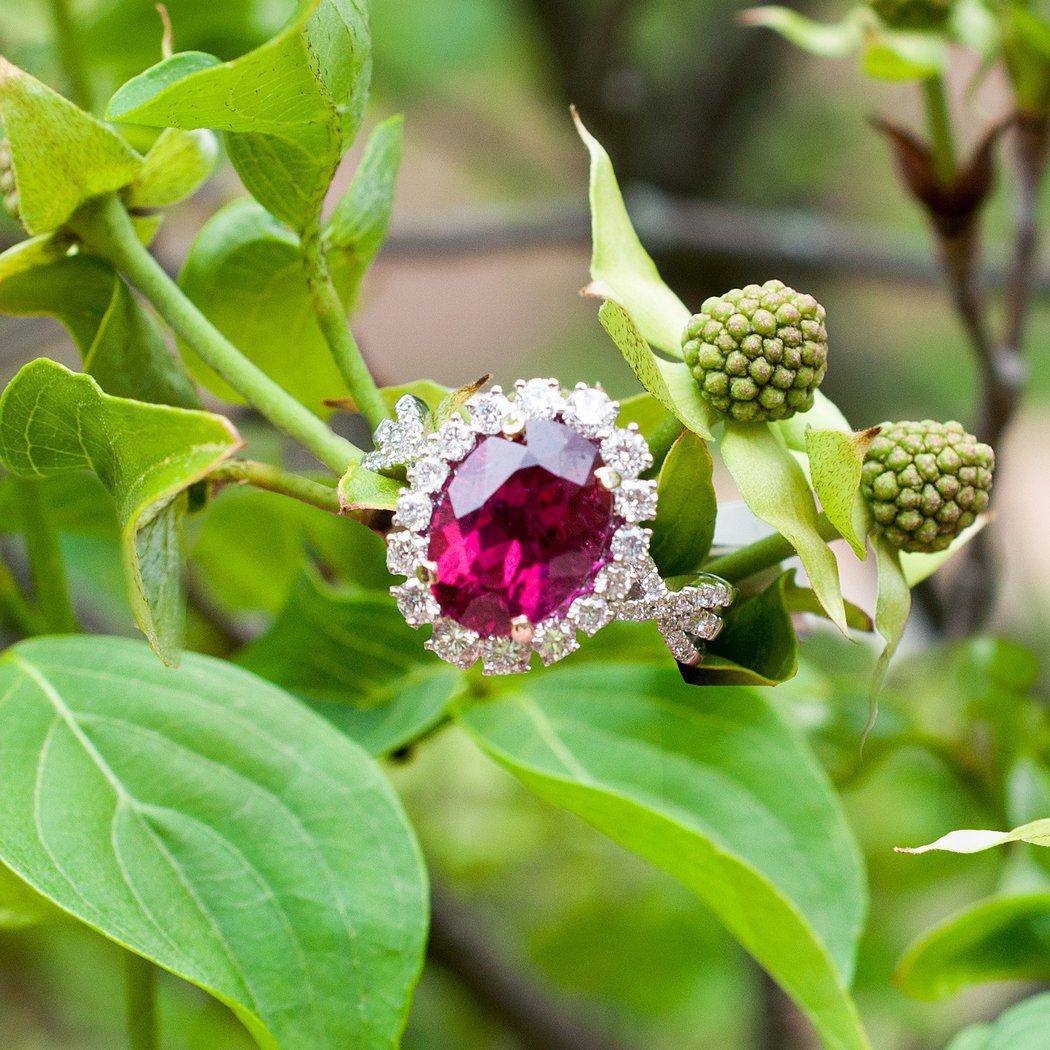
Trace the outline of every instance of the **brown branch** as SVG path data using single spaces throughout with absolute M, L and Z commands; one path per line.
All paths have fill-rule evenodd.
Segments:
M 534 980 L 509 965 L 484 936 L 477 918 L 468 910 L 432 885 L 431 894 L 431 924 L 428 954 L 430 961 L 449 971 L 462 981 L 477 1001 L 518 1037 L 526 1050 L 624 1050 L 622 1045 L 601 1034 L 579 1017 L 573 1016 L 551 998 L 550 992 Z

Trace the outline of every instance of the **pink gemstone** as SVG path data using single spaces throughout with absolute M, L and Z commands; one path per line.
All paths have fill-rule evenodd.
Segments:
M 524 443 L 497 436 L 486 437 L 454 470 L 441 495 L 432 519 L 428 558 L 437 565 L 437 582 L 432 589 L 443 614 L 483 635 L 509 635 L 512 618 L 523 614 L 534 624 L 553 614 L 563 614 L 576 597 L 591 590 L 596 571 L 608 560 L 607 548 L 614 528 L 612 494 L 596 481 L 593 471 L 602 464 L 595 444 L 560 422 L 531 420 L 527 423 Z

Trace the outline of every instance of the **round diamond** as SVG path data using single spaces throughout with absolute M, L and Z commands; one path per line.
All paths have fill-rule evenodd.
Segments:
M 457 461 L 463 458 L 474 446 L 476 439 L 475 433 L 467 423 L 459 416 L 453 416 L 442 424 L 436 435 L 436 445 L 438 454 L 444 459 L 451 461 Z
M 438 612 L 437 607 L 428 587 L 418 579 L 409 579 L 405 583 L 391 588 L 391 593 L 396 599 L 400 611 L 409 625 L 415 627 L 432 622 Z
M 540 656 L 544 664 L 548 666 L 564 658 L 579 647 L 574 626 L 570 621 L 552 619 L 543 622 L 536 627 L 532 644 L 533 648 Z
M 398 499 L 396 512 L 394 518 L 395 523 L 416 532 L 421 531 L 426 528 L 430 520 L 433 506 L 430 497 L 424 493 L 418 492 L 404 492 Z
M 623 476 L 632 478 L 652 466 L 653 462 L 646 440 L 636 429 L 616 429 L 601 442 L 601 453 L 606 463 L 619 471 Z
M 523 673 L 529 671 L 530 648 L 502 635 L 483 639 L 481 646 L 481 654 L 484 675 L 497 675 Z
M 614 423 L 620 407 L 601 390 L 580 385 L 568 395 L 565 418 L 583 433 L 590 436 L 601 437 L 607 434 Z
M 521 380 L 516 386 L 515 404 L 529 419 L 552 419 L 566 406 L 558 383 L 556 379 L 531 379 L 526 382 Z
M 689 665 L 694 665 L 700 662 L 700 654 L 689 637 L 684 632 L 672 629 L 664 631 L 664 638 L 667 645 L 672 654 L 678 662 Z
M 497 387 L 488 392 L 475 396 L 466 403 L 471 415 L 470 424 L 476 432 L 487 435 L 495 435 L 501 431 L 504 419 L 510 410 L 510 402 Z
M 416 491 L 427 493 L 433 493 L 440 489 L 449 475 L 449 466 L 445 461 L 434 456 L 425 456 L 414 463 L 408 470 L 408 477 Z
M 447 619 L 439 619 L 434 624 L 431 638 L 425 643 L 425 647 L 447 662 L 461 669 L 466 669 L 473 665 L 480 655 L 481 643 L 476 633 Z
M 426 557 L 427 541 L 424 537 L 406 530 L 390 532 L 387 538 L 387 556 L 386 561 L 389 572 L 397 575 L 414 576 L 417 565 Z
M 634 523 L 655 519 L 657 510 L 657 491 L 655 482 L 638 480 L 626 480 L 616 490 L 616 509 L 626 521 Z
M 484 437 L 457 467 L 439 499 L 431 521 L 428 559 L 437 567 L 433 591 L 443 615 L 486 636 L 510 636 L 513 619 L 524 616 L 532 625 L 565 612 L 576 597 L 589 591 L 600 568 L 609 560 L 608 545 L 615 526 L 612 494 L 602 487 L 593 474 L 599 459 L 596 444 L 559 421 L 528 420 L 523 440 L 512 441 L 497 435 Z
M 618 601 L 626 598 L 630 593 L 634 580 L 633 574 L 625 565 L 614 563 L 602 568 L 595 582 L 594 592 L 607 600 Z
M 651 535 L 651 530 L 635 525 L 624 525 L 619 528 L 613 536 L 610 545 L 610 550 L 613 555 L 627 561 L 633 561 L 643 558 L 648 554 Z
M 588 635 L 592 636 L 612 620 L 612 613 L 607 603 L 603 598 L 593 595 L 589 595 L 575 599 L 569 610 L 568 619 Z

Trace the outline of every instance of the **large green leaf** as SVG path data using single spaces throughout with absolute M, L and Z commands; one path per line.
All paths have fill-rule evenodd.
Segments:
M 806 429 L 805 442 L 812 484 L 827 517 L 861 560 L 866 557 L 865 537 L 871 523 L 870 514 L 865 513 L 860 492 L 861 471 L 867 450 L 879 432 L 878 426 L 856 433 L 843 433 L 836 429 Z
M 107 261 L 92 256 L 80 254 L 65 256 L 27 268 L 0 267 L 0 313 L 53 316 L 64 325 L 82 355 L 85 369 L 108 394 L 150 402 L 197 408 L 201 403 L 180 362 L 171 353 L 162 327 L 153 314 L 145 308 Z
M 395 794 L 368 755 L 281 690 L 226 663 L 191 654 L 178 671 L 163 668 L 141 643 L 108 638 L 67 637 L 24 641 L 0 657 L 0 751 L 5 757 L 0 789 L 0 859 L 59 908 L 230 1004 L 264 1047 L 395 1048 L 420 965 L 426 920 L 426 882 L 419 849 Z
M 49 901 L 31 888 L 5 865 L 0 862 L 0 931 L 20 928 L 33 925 L 55 917 L 61 914 Z
M 818 531 L 817 513 L 811 491 L 801 468 L 768 425 L 739 422 L 728 420 L 720 447 L 722 457 L 745 502 L 752 512 L 783 535 L 798 553 L 813 589 L 830 618 L 843 633 L 847 633 L 846 620 L 836 560 Z
M 911 945 L 900 961 L 895 977 L 896 982 L 907 994 L 924 999 L 945 998 L 967 985 L 1002 980 L 1050 981 L 1050 889 L 1020 894 L 992 897 L 969 906 L 926 932 Z
M 111 100 L 107 114 L 111 119 L 153 126 L 188 129 L 209 128 L 226 132 L 229 156 L 250 193 L 273 214 L 299 231 L 316 226 L 323 200 L 341 158 L 358 130 L 367 96 L 371 70 L 371 53 L 367 17 L 360 0 L 301 0 L 293 21 L 276 37 L 249 53 L 225 64 L 203 53 L 175 54 L 124 85 Z
M 238 433 L 226 419 L 209 413 L 140 402 L 106 395 L 91 377 L 71 372 L 55 362 L 40 358 L 24 367 L 6 388 L 0 401 L 0 458 L 8 470 L 21 477 L 47 477 L 82 470 L 94 471 L 113 497 L 121 527 L 130 603 L 140 627 L 163 660 L 174 662 L 181 644 L 183 607 L 180 583 L 182 562 L 179 517 L 185 503 L 185 490 L 242 446 Z
M 616 301 L 633 317 L 644 339 L 672 357 L 682 358 L 682 334 L 690 316 L 689 310 L 661 278 L 654 263 L 640 243 L 624 204 L 610 158 L 602 146 L 586 129 L 574 111 L 577 129 L 590 154 L 589 196 L 592 225 L 592 243 L 591 276 L 596 285 L 593 294 Z
M 973 1025 L 959 1033 L 948 1046 L 947 1050 L 1045 1050 L 1050 1023 L 1050 992 L 1031 997 L 1006 1009 L 993 1023 Z
M 115 132 L 0 56 L 0 117 L 11 151 L 22 223 L 31 234 L 45 234 L 62 226 L 87 199 L 119 189 L 133 180 L 142 167 L 142 158 Z
M 662 576 L 669 577 L 696 572 L 710 549 L 714 533 L 717 502 L 712 480 L 712 460 L 705 443 L 691 432 L 684 432 L 670 449 L 660 470 L 658 481 L 658 513 L 653 525 L 651 551 Z
M 424 651 L 416 631 L 409 628 L 389 597 L 383 593 L 336 591 L 309 574 L 302 576 L 287 605 L 270 630 L 241 654 L 239 662 L 308 702 L 375 755 L 404 746 L 444 717 L 454 696 L 463 688 L 463 675 Z
M 812 1020 L 829 1048 L 860 1048 L 868 1046 L 848 991 L 866 906 L 865 878 L 856 846 L 829 784 L 802 740 L 778 718 L 759 692 L 747 689 L 691 689 L 672 667 L 605 661 L 573 665 L 522 682 L 497 698 L 461 709 L 460 720 L 481 746 L 541 797 L 576 814 L 680 880 L 705 901 L 740 942 L 778 980 Z
M 689 429 L 704 440 L 711 440 L 712 429 L 718 420 L 718 414 L 701 395 L 697 384 L 685 363 L 666 361 L 655 355 L 628 312 L 616 301 L 606 299 L 599 311 L 599 319 L 603 327 L 619 348 L 624 358 L 646 390 Z

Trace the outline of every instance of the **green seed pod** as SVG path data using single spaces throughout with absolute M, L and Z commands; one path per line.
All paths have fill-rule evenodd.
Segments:
M 888 28 L 900 30 L 938 30 L 944 28 L 955 0 L 868 0 L 871 7 Z
M 995 460 L 993 449 L 966 432 L 960 423 L 927 421 L 887 423 L 871 444 L 862 467 L 861 490 L 881 531 L 894 546 L 906 551 L 930 553 L 943 550 L 988 507 Z
M 742 422 L 784 419 L 813 407 L 814 393 L 825 376 L 827 357 L 827 337 L 824 308 L 811 296 L 797 292 L 774 279 L 760 286 L 753 284 L 704 301 L 699 313 L 690 318 L 682 338 L 685 361 L 699 384 L 701 394 L 719 410 Z

